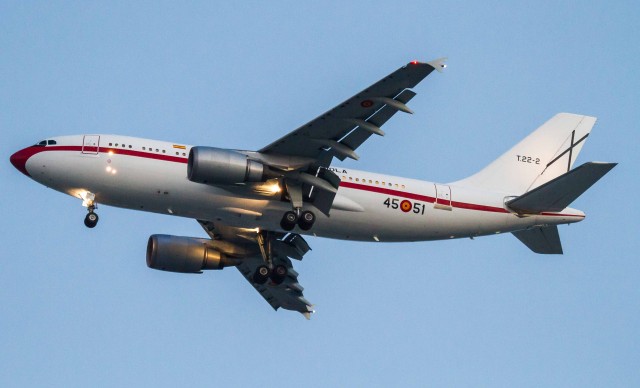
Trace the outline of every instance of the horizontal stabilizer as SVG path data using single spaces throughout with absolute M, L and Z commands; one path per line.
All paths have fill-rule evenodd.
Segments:
M 511 209 L 519 213 L 526 214 L 533 214 L 540 213 L 545 211 L 558 212 L 563 210 L 613 168 L 617 163 L 588 162 L 532 190 L 518 197 L 507 202 L 507 206 Z
M 562 247 L 557 226 L 553 226 L 543 227 L 539 227 L 531 229 L 513 232 L 511 233 L 534 252 L 541 254 L 563 254 Z

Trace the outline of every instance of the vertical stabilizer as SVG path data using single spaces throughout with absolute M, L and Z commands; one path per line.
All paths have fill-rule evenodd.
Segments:
M 595 117 L 566 113 L 559 113 L 553 117 L 516 145 L 482 170 L 468 178 L 453 184 L 472 186 L 519 195 L 543 184 L 569 171 L 596 121 Z

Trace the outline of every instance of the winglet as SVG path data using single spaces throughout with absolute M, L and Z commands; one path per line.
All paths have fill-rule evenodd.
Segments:
M 442 73 L 447 66 L 446 61 L 447 61 L 447 57 L 443 57 L 430 61 L 426 63 L 431 66 L 436 70 L 441 73 Z

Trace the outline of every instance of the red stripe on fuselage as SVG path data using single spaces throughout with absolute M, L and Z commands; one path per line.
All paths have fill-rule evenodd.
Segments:
M 379 193 L 410 199 L 431 203 L 435 203 L 437 199 L 433 197 L 385 188 L 365 185 L 349 182 L 340 182 L 340 187 L 342 187 L 364 191 Z M 482 211 L 502 213 L 510 213 L 505 209 L 496 207 L 452 201 L 450 206 L 464 209 Z M 438 200 L 438 203 L 448 205 L 448 201 Z
M 428 196 L 380 187 L 371 186 L 350 182 L 340 182 L 340 187 L 389 195 L 416 200 L 431 203 L 436 203 L 448 205 L 447 201 Z M 507 209 L 492 206 L 468 203 L 463 202 L 451 201 L 451 206 L 456 208 L 479 211 L 499 213 L 510 213 Z M 567 214 L 544 212 L 539 215 L 548 216 L 563 216 L 584 218 L 584 215 Z
M 341 181 L 340 187 L 394 196 L 431 203 L 439 202 L 437 203 L 447 204 L 446 201 L 440 200 L 433 197 L 381 187 L 371 186 L 350 182 Z M 186 164 L 189 160 L 185 157 L 179 157 L 162 154 L 110 147 L 100 147 L 99 153 L 124 155 L 143 158 Z M 453 201 L 451 201 L 451 206 L 462 209 L 499 213 L 510 213 L 507 209 L 492 206 Z M 28 154 L 28 158 L 38 153 L 48 151 L 73 151 L 82 152 L 83 146 L 33 146 L 22 150 Z M 584 218 L 584 215 L 565 214 L 544 212 L 539 215 L 548 216 L 558 216 L 579 217 Z
M 108 155 L 113 154 L 124 155 L 145 158 L 186 164 L 188 160 L 186 157 L 181 157 L 155 153 L 151 152 L 138 151 L 129 149 L 120 149 L 112 147 L 99 147 L 99 153 Z M 28 158 L 38 153 L 49 151 L 70 151 L 83 152 L 83 146 L 35 146 L 24 149 L 29 153 Z M 89 151 L 88 155 L 95 153 L 95 147 L 89 147 L 94 149 Z M 85 151 L 88 149 L 85 146 Z

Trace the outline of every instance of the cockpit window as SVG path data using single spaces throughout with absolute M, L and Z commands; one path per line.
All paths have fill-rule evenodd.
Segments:
M 47 145 L 55 145 L 58 143 L 54 140 L 48 140 L 47 143 Z
M 44 141 L 40 141 L 40 142 L 35 144 L 35 146 L 46 146 L 47 142 L 46 140 L 42 140 Z

